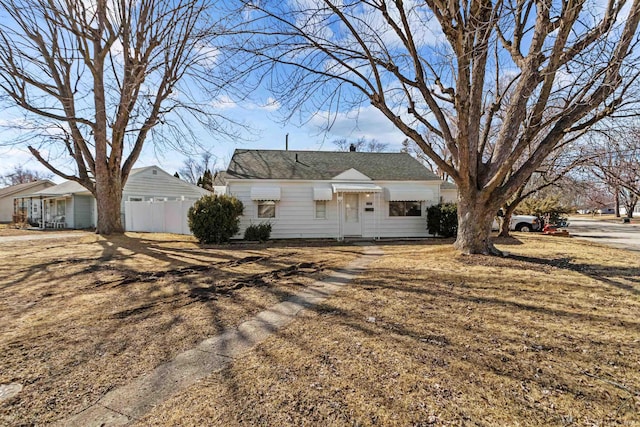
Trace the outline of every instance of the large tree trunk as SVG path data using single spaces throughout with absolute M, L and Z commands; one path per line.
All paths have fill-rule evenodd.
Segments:
M 454 244 L 455 248 L 464 254 L 500 255 L 502 253 L 495 248 L 490 239 L 492 221 L 496 213 L 498 205 L 482 200 L 477 199 L 475 194 L 460 194 L 458 201 L 458 223 L 457 238 Z
M 116 176 L 107 176 L 102 179 L 96 179 L 96 195 L 98 216 L 96 233 L 103 235 L 107 235 L 124 232 L 121 216 L 122 186 L 119 174 Z

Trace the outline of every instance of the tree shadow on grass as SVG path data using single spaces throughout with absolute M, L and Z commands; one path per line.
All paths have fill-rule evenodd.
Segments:
M 535 265 L 550 266 L 579 273 L 608 285 L 637 296 L 640 295 L 640 288 L 613 279 L 613 277 L 623 278 L 633 282 L 640 283 L 640 267 L 609 267 L 604 265 L 580 263 L 573 262 L 570 257 L 566 257 L 549 259 L 510 254 L 508 258 L 529 263 Z M 606 276 L 600 272 L 610 273 Z

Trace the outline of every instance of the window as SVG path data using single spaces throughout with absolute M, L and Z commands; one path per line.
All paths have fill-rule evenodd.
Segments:
M 326 219 L 326 201 L 316 201 L 315 204 L 315 218 L 318 219 Z
M 56 203 L 56 214 L 59 216 L 63 216 L 65 215 L 66 205 L 66 201 L 64 200 L 57 200 Z
M 143 197 L 139 196 L 129 196 L 128 199 L 128 201 L 135 201 L 133 202 L 143 201 Z
M 274 201 L 258 201 L 258 218 L 275 218 L 276 214 L 276 207 Z
M 390 201 L 389 204 L 389 217 L 408 216 L 422 216 L 422 209 L 421 202 L 417 201 Z

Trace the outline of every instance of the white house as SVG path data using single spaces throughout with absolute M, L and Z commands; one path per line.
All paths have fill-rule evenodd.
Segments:
M 48 180 L 38 180 L 30 182 L 18 184 L 0 189 L 0 223 L 14 221 L 14 214 L 16 217 L 16 221 L 22 221 L 27 218 L 28 204 L 26 203 L 20 204 L 18 200 L 23 196 L 55 185 L 54 183 Z
M 426 237 L 426 207 L 440 202 L 440 188 L 442 181 L 407 153 L 329 152 L 307 151 L 250 150 L 235 150 L 225 175 L 227 193 L 236 197 L 244 203 L 244 213 L 241 219 L 241 231 L 237 237 L 242 237 L 247 226 L 264 222 L 272 223 L 272 238 L 341 238 L 348 237 L 379 238 L 396 237 Z
M 457 203 L 458 199 L 458 190 L 456 184 L 447 181 L 443 181 L 440 186 L 441 196 L 440 201 L 443 203 Z
M 30 222 L 45 224 L 55 224 L 65 228 L 73 228 L 77 229 L 95 227 L 97 220 L 97 210 L 95 198 L 89 191 L 78 183 L 73 181 L 67 181 L 58 185 L 30 194 L 21 196 L 20 200 L 28 200 Z M 121 208 L 123 225 L 132 222 L 127 220 L 125 213 L 125 203 L 130 202 L 190 200 L 196 200 L 210 192 L 200 187 L 191 184 L 173 176 L 156 166 L 151 166 L 140 168 L 132 169 L 123 190 L 123 195 Z M 146 218 L 139 218 L 139 222 L 144 222 Z

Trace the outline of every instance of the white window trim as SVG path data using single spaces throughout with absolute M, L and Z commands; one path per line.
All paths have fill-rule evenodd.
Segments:
M 278 218 L 278 205 L 277 201 L 273 200 L 256 200 L 255 203 L 256 210 L 255 211 L 255 218 L 259 220 L 272 220 Z M 272 217 L 260 217 L 259 214 L 259 205 L 263 203 L 267 203 L 269 202 L 273 203 L 274 209 L 274 216 Z
M 326 200 L 315 200 L 314 203 L 314 209 L 313 213 L 314 217 L 315 220 L 326 221 L 327 219 L 328 204 Z M 320 217 L 318 215 L 317 206 L 318 208 L 318 203 L 323 203 L 325 208 L 324 211 L 324 216 Z

